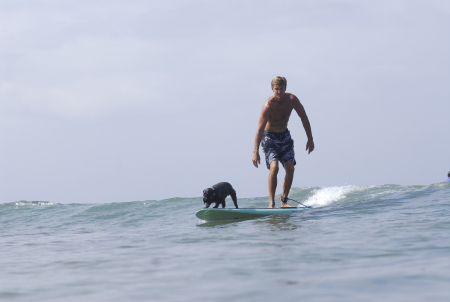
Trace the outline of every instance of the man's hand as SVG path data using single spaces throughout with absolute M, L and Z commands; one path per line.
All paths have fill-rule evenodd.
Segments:
M 308 140 L 307 145 L 306 143 L 306 148 L 307 152 L 309 150 L 308 154 L 312 152 L 314 149 L 315 148 L 314 143 L 312 140 Z
M 260 164 L 260 156 L 258 151 L 255 151 L 253 154 L 252 161 L 255 167 L 258 168 L 258 164 Z

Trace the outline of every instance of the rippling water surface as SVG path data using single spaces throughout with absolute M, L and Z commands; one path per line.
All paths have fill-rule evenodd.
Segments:
M 62 204 L 55 202 L 23 201 L 0 204 L 0 300 L 11 301 L 259 301 L 450 301 L 450 183 L 426 186 L 406 186 L 390 185 L 363 187 L 294 188 L 289 196 L 315 208 L 299 213 L 226 223 L 206 223 L 195 217 L 194 212 L 202 207 L 202 198 L 182 198 L 103 204 Z M 267 197 L 238 199 L 240 207 L 265 207 L 268 203 Z

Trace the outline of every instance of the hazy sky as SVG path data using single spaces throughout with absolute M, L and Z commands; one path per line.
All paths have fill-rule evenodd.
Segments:
M 385 184 L 422 185 L 444 181 L 450 168 L 449 150 L 450 78 L 450 1 L 425 1 L 350 1 L 246 1 L 110 1 L 0 1 L 0 203 L 22 200 L 40 200 L 63 203 L 112 202 L 201 196 L 203 189 L 221 181 L 228 181 L 234 186 L 239 197 L 267 196 L 267 170 L 264 165 L 257 169 L 251 163 L 254 136 L 262 104 L 271 95 L 270 82 L 275 75 L 285 76 L 288 81 L 287 91 L 295 94 L 304 106 L 311 122 L 316 150 L 309 155 L 305 152 L 306 136 L 298 117 L 293 114 L 289 125 L 295 144 L 297 163 L 293 187 L 306 187 L 353 185 L 364 186 Z M 279 178 L 280 184 L 285 173 L 282 169 Z

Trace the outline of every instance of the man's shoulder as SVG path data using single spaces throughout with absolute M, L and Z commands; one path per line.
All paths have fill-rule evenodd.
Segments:
M 271 103 L 272 105 L 274 101 L 274 96 L 270 96 L 265 102 L 264 104 L 264 108 L 266 108 L 270 107 Z
M 286 93 L 286 94 L 290 100 L 298 100 L 298 99 L 294 94 L 290 93 Z

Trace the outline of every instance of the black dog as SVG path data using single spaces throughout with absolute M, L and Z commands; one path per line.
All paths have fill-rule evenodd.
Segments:
M 236 193 L 230 183 L 224 182 L 220 182 L 208 188 L 203 191 L 203 200 L 205 204 L 205 208 L 209 208 L 209 206 L 213 203 L 217 204 L 212 208 L 218 208 L 219 204 L 222 204 L 222 208 L 226 207 L 225 206 L 225 200 L 228 195 L 230 195 L 233 201 L 236 208 L 238 208 L 237 202 Z

